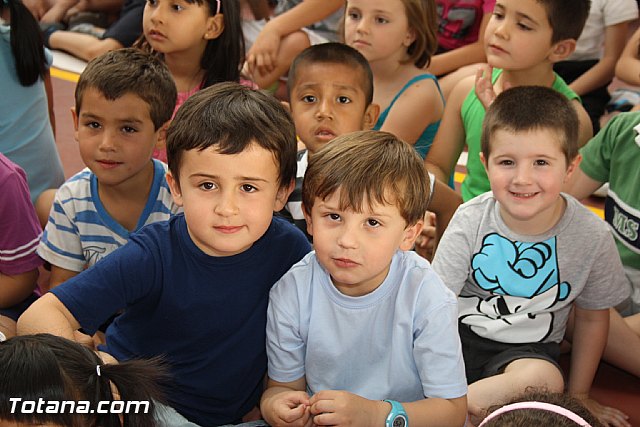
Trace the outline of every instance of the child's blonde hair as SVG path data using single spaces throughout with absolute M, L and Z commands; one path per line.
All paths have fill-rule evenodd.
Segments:
M 362 212 L 365 199 L 370 205 L 375 202 L 390 205 L 396 205 L 408 225 L 413 225 L 422 219 L 427 209 L 429 197 L 429 178 L 422 160 L 412 146 L 400 140 L 391 133 L 376 131 L 360 131 L 342 135 L 334 139 L 311 158 L 303 180 L 302 193 L 302 203 L 306 213 L 310 214 L 316 198 L 325 199 L 341 189 L 340 209 L 352 209 L 357 212 Z
M 436 5 L 434 0 L 401 0 L 404 6 L 409 26 L 415 33 L 415 41 L 406 49 L 409 56 L 407 62 L 413 62 L 416 67 L 421 68 L 429 65 L 431 58 L 438 48 L 437 31 L 438 25 L 438 21 Z

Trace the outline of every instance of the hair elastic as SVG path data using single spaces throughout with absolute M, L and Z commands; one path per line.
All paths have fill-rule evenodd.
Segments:
M 101 377 L 101 374 L 100 365 L 96 365 L 96 370 L 98 378 L 99 377 Z
M 557 405 L 544 402 L 529 401 L 527 402 L 520 402 L 506 405 L 493 412 L 486 417 L 479 426 L 480 427 L 484 426 L 488 421 L 495 418 L 500 415 L 514 410 L 525 409 L 537 409 L 552 412 L 563 416 L 581 426 L 587 427 L 591 427 L 591 425 L 581 417 L 573 412 L 563 407 Z

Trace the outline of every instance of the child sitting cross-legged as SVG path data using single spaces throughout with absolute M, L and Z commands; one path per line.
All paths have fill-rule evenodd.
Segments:
M 454 215 L 437 249 L 433 264 L 447 286 L 459 296 L 459 325 L 469 387 L 469 410 L 473 418 L 482 419 L 491 405 L 500 404 L 521 393 L 528 387 L 545 387 L 552 392 L 562 392 L 565 386 L 558 359 L 570 312 L 573 307 L 573 326 L 571 372 L 567 382 L 568 393 L 580 400 L 605 422 L 623 415 L 619 410 L 603 408 L 589 398 L 590 388 L 606 343 L 609 324 L 609 309 L 627 298 L 629 290 L 613 239 L 606 224 L 574 198 L 560 192 L 563 185 L 575 171 L 578 160 L 578 119 L 574 108 L 565 96 L 550 88 L 531 86 L 520 86 L 502 92 L 488 109 L 483 125 L 481 158 L 485 166 L 492 190 L 462 205 Z
M 338 137 L 311 157 L 303 183 L 303 206 L 309 232 L 314 238 L 314 250 L 281 278 L 271 291 L 267 324 L 268 384 L 261 401 L 262 414 L 270 425 L 408 425 L 462 426 L 465 422 L 467 389 L 457 327 L 457 306 L 455 297 L 444 285 L 425 260 L 410 250 L 421 230 L 429 192 L 429 180 L 420 157 L 410 145 L 385 132 L 359 131 Z

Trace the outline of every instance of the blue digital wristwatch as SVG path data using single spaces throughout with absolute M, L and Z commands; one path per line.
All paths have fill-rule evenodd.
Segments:
M 391 404 L 391 409 L 386 419 L 386 427 L 408 427 L 408 416 L 401 403 L 393 400 L 385 399 L 384 401 Z

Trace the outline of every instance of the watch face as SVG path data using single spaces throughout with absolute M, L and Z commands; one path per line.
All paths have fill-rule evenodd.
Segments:
M 393 421 L 393 427 L 407 427 L 406 418 L 400 415 L 397 415 Z

